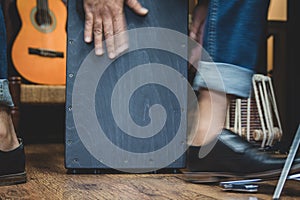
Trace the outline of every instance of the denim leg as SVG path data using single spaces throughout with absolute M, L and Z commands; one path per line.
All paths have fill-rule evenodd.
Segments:
M 1 5 L 0 6 L 0 79 L 6 79 L 7 77 L 7 55 L 6 38 L 6 30 L 5 25 L 4 18 Z
M 6 78 L 7 78 L 7 70 L 6 43 L 6 32 L 3 14 L 2 11 L 1 4 L 0 7 L 0 105 L 4 106 L 8 106 L 10 107 L 14 106 L 11 95 L 10 95 L 8 82 Z
M 3 106 L 13 107 L 14 105 L 12 98 L 9 91 L 9 87 L 7 79 L 0 79 L 0 105 Z
M 252 87 L 251 81 L 255 66 L 257 65 L 259 48 L 265 33 L 265 29 L 268 9 L 269 4 L 269 0 L 210 0 L 209 8 L 203 41 L 203 47 L 207 52 L 213 61 L 219 72 L 223 81 L 225 92 L 231 94 L 241 97 L 248 97 Z M 213 64 L 208 60 L 202 58 L 202 60 L 199 64 L 199 69 L 194 81 L 194 88 L 199 90 L 199 87 L 208 87 L 205 81 L 215 77 L 208 77 L 206 75 L 214 76 L 214 74 L 208 72 Z M 209 89 L 220 90 L 217 82 L 216 85 L 210 84 Z M 202 78 L 200 74 L 206 77 Z

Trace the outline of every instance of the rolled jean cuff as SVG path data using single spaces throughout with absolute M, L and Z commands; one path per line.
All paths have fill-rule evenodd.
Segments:
M 220 63 L 208 62 L 200 61 L 197 73 L 194 80 L 193 86 L 194 90 L 198 90 L 201 88 L 205 88 L 237 96 L 243 98 L 248 98 L 250 95 L 252 87 L 252 77 L 254 73 L 252 70 L 235 65 L 226 63 Z
M 8 80 L 4 79 L 0 79 L 0 105 L 2 106 L 13 107 L 14 105 L 12 98 L 10 94 L 8 82 Z

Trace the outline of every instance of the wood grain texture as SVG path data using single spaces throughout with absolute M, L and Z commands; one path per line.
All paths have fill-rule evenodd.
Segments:
M 176 53 L 178 49 L 187 54 L 188 6 L 188 0 L 140 0 L 141 4 L 150 10 L 146 17 L 138 16 L 126 7 L 125 14 L 127 21 L 127 28 L 132 33 L 128 33 L 129 49 L 123 54 L 112 62 L 108 59 L 106 54 L 100 57 L 93 54 L 94 45 L 84 43 L 83 38 L 84 21 L 80 14 L 83 10 L 81 1 L 68 1 L 68 47 L 66 97 L 66 143 L 66 165 L 68 169 L 105 169 L 109 166 L 116 166 L 125 169 L 156 169 L 164 167 L 173 169 L 182 168 L 185 164 L 184 154 L 186 137 L 187 85 L 180 80 L 187 76 L 187 61 Z M 154 106 L 158 105 L 164 109 L 166 117 L 161 113 L 156 116 L 151 112 Z M 164 67 L 180 75 L 180 79 L 168 71 L 153 65 L 158 64 L 169 67 Z M 140 74 L 130 77 L 134 70 L 140 69 L 142 65 L 147 65 Z M 113 153 L 120 150 L 130 155 L 128 159 Z M 157 29 L 172 30 L 173 35 L 165 32 L 161 32 Z M 174 32 L 186 36 L 180 39 L 174 36 Z M 150 31 L 149 27 L 156 27 L 155 31 Z M 116 89 L 120 81 L 123 87 Z M 169 84 L 160 84 L 164 80 Z M 144 44 L 145 40 L 152 44 Z M 142 33 L 136 30 L 142 28 Z M 128 112 L 123 109 L 128 107 Z M 110 155 L 107 159 L 104 155 Z M 153 64 L 150 68 L 148 64 Z M 116 112 L 112 111 L 112 106 Z
M 198 199 L 203 200 L 244 200 L 253 199 L 267 200 L 271 199 L 275 187 L 276 181 L 268 182 L 261 184 L 258 193 L 242 193 L 224 192 L 216 185 L 205 185 L 188 183 L 182 180 L 182 174 L 105 174 L 98 175 L 88 174 L 75 175 L 67 174 L 64 165 L 64 148 L 62 144 L 39 144 L 35 145 L 29 145 L 25 146 L 27 161 L 28 182 L 25 184 L 0 187 L 0 200 L 9 199 L 20 200 L 18 199 L 33 200 L 38 199 L 53 200 L 64 199 L 62 200 L 81 199 L 111 199 L 115 200 L 128 199 L 137 199 L 150 200 L 155 199 L 160 200 L 194 200 Z M 300 198 L 300 191 L 299 193 L 300 182 L 291 181 L 287 181 L 282 196 L 282 200 L 295 200 Z
M 25 84 L 21 84 L 21 103 L 38 104 L 61 104 L 65 103 L 65 86 L 61 85 L 62 86 L 52 85 L 54 86 L 48 85 L 43 85 Z

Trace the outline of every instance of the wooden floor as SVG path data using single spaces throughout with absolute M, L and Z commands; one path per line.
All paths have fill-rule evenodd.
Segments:
M 242 200 L 271 199 L 275 187 L 276 181 L 264 183 L 260 185 L 259 193 L 238 193 L 222 191 L 217 185 L 204 185 L 187 183 L 182 180 L 182 174 L 129 174 L 75 175 L 67 174 L 64 165 L 64 148 L 62 144 L 48 144 L 44 145 L 38 144 L 26 146 L 27 164 L 28 182 L 25 184 L 10 186 L 0 187 L 0 200 L 37 199 L 49 199 L 53 200 L 60 199 L 76 199 L 80 200 L 87 199 L 128 199 L 136 200 L 159 199 L 178 199 L 182 200 L 187 199 L 195 200 L 196 199 L 207 200 L 211 199 L 230 200 Z M 300 182 L 292 181 L 288 181 L 285 186 L 281 199 L 300 199 Z

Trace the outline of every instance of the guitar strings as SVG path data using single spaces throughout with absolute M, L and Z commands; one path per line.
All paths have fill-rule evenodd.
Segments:
M 38 20 L 41 24 L 42 25 L 50 25 L 51 23 L 51 17 L 49 11 L 48 0 L 37 0 L 38 14 Z

